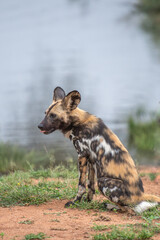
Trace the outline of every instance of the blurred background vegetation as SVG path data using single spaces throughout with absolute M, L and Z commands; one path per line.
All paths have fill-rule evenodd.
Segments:
M 132 0 L 128 3 L 124 0 L 108 1 L 64 0 L 60 1 L 52 0 L 47 1 L 37 0 L 28 4 L 19 0 L 12 2 L 8 0 L 0 2 L 0 35 L 0 77 L 2 81 L 0 91 L 0 107 L 1 111 L 0 126 L 0 175 L 19 169 L 24 170 L 32 169 L 53 168 L 59 165 L 63 165 L 68 168 L 77 162 L 77 155 L 71 143 L 65 139 L 60 133 L 56 132 L 48 136 L 41 135 L 37 126 L 44 116 L 44 112 L 52 100 L 53 88 L 59 85 L 65 89 L 66 93 L 74 89 L 79 90 L 82 96 L 81 108 L 103 119 L 106 125 L 113 130 L 128 149 L 137 164 L 160 165 L 160 82 L 159 78 L 160 74 L 160 2 L 156 0 Z
M 153 163 L 160 160 L 160 115 L 154 113 L 150 113 L 150 114 L 145 111 L 144 108 L 139 108 L 134 115 L 134 116 L 129 117 L 128 122 L 128 134 L 129 132 L 128 138 L 128 142 L 130 147 L 136 149 L 137 155 L 138 155 L 140 159 L 142 156 L 148 158 L 152 159 L 152 163 Z
M 139 0 L 137 4 L 137 8 L 139 11 L 140 12 L 144 13 L 144 18 L 141 24 L 142 29 L 150 35 L 152 39 L 153 43 L 159 45 L 160 48 L 160 1 L 156 0 L 151 0 L 153 1 L 147 0 Z

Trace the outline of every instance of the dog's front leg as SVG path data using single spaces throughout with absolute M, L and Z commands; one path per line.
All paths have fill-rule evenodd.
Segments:
M 91 201 L 93 198 L 94 193 L 95 195 L 95 171 L 93 167 L 93 164 L 89 162 L 88 163 L 88 188 L 87 201 Z
M 65 204 L 65 207 L 69 207 L 70 205 L 74 205 L 75 202 L 80 201 L 81 201 L 82 197 L 86 191 L 86 181 L 87 165 L 87 158 L 85 157 L 79 157 L 78 161 L 79 173 L 79 177 L 78 192 L 76 198 L 75 197 L 74 201 L 70 201 Z

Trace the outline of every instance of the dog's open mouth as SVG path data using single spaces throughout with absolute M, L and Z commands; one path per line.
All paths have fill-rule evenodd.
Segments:
M 49 134 L 53 132 L 54 130 L 55 132 L 55 128 L 53 128 L 49 130 L 42 130 L 40 131 L 44 134 Z

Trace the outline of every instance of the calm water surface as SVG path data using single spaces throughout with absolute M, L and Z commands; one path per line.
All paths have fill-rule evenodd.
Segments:
M 51 104 L 53 88 L 58 85 L 64 88 L 66 92 L 75 89 L 81 93 L 82 97 L 80 107 L 102 118 L 105 122 L 120 138 L 126 144 L 127 129 L 126 126 L 127 117 L 140 105 L 145 105 L 148 110 L 158 111 L 160 98 L 160 64 L 156 57 L 156 50 L 150 42 L 150 39 L 140 30 L 139 26 L 141 18 L 137 16 L 132 16 L 133 4 L 137 1 L 117 0 L 112 1 L 108 0 L 81 0 L 77 1 L 69 0 L 60 0 L 62 1 L 50 0 L 46 1 L 40 0 L 29 1 L 13 0 L 0 0 L 0 79 L 1 83 L 0 92 L 0 107 L 1 111 L 0 124 L 0 141 L 14 143 L 27 146 L 38 147 L 48 146 L 58 147 L 59 151 L 67 154 L 70 152 L 75 154 L 71 143 L 63 137 L 61 133 L 56 132 L 49 136 L 45 136 L 40 133 L 37 126 L 44 116 L 45 109 Z

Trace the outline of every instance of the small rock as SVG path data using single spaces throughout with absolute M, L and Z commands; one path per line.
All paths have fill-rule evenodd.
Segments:
M 120 208 L 116 205 L 111 204 L 107 204 L 107 209 L 109 210 L 113 210 L 114 209 L 119 210 Z
M 99 217 L 94 220 L 96 221 L 111 221 L 111 218 L 107 216 L 100 215 Z

